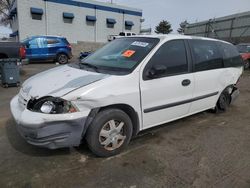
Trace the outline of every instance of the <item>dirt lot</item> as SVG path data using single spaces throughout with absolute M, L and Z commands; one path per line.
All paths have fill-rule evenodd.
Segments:
M 109 187 L 129 187 L 133 188 L 140 187 L 216 187 L 220 188 L 241 187 L 250 187 L 250 72 L 245 72 L 240 84 L 241 94 L 239 99 L 231 107 L 229 111 L 223 114 L 217 115 L 209 112 L 205 112 L 143 132 L 141 135 L 134 139 L 125 152 L 117 156 L 110 158 L 96 158 L 87 148 L 85 144 L 78 148 L 55 150 L 42 149 L 29 145 L 20 137 L 15 128 L 15 123 L 12 118 L 10 113 L 9 106 L 10 99 L 18 92 L 18 88 L 0 89 L 0 187 Z M 32 64 L 24 67 L 23 80 L 36 73 L 54 66 L 54 64 Z

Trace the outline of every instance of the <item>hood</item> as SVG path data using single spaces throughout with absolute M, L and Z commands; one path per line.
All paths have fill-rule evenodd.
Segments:
M 38 74 L 25 81 L 22 87 L 22 90 L 25 94 L 30 96 L 34 98 L 39 98 L 45 96 L 49 96 L 60 97 L 72 91 L 82 87 L 98 81 L 108 77 L 110 76 L 104 74 L 86 71 L 84 70 L 68 66 L 69 65 L 63 65 L 65 66 L 60 66 Z

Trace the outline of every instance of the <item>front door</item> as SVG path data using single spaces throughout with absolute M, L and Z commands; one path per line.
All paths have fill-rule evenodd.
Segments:
M 47 57 L 48 52 L 48 48 L 46 48 L 46 41 L 42 38 L 35 38 L 30 40 L 29 40 L 27 44 L 26 45 L 26 55 L 27 59 L 35 60 L 39 60 L 46 59 Z
M 193 98 L 194 84 L 194 79 L 193 75 L 190 71 L 190 67 L 188 61 L 187 55 L 187 51 L 183 40 L 174 40 L 167 42 L 161 46 L 150 60 L 142 71 L 142 77 L 140 81 L 141 97 L 142 110 L 143 122 L 143 129 L 155 126 L 184 116 L 188 114 L 191 104 L 189 100 Z

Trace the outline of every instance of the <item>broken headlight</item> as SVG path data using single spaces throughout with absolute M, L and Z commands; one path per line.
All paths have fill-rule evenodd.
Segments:
M 70 102 L 60 98 L 50 97 L 42 97 L 44 98 L 36 99 L 31 99 L 28 103 L 27 108 L 32 111 L 37 112 L 39 112 L 47 114 L 56 114 L 71 113 L 76 112 L 79 110 Z

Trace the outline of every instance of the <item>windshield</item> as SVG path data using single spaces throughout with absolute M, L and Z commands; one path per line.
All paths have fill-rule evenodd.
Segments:
M 250 51 L 250 45 L 237 45 L 237 50 L 238 48 L 239 53 L 249 53 Z
M 105 71 L 110 71 L 118 73 L 119 72 L 128 73 L 133 71 L 136 67 L 157 44 L 160 40 L 156 38 L 136 37 L 131 38 L 120 38 L 113 41 L 109 43 L 99 50 L 82 61 L 81 64 L 87 64 L 93 67 L 100 72 Z

